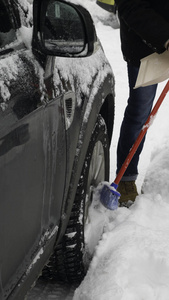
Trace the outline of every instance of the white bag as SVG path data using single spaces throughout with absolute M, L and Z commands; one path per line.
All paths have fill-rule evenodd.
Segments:
M 141 63 L 136 83 L 135 88 L 146 86 L 162 82 L 169 78 L 169 51 L 165 51 L 164 53 L 160 54 L 155 53 L 146 57 L 141 60 Z

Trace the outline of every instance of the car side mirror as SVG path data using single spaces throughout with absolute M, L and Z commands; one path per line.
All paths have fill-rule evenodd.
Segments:
M 71 57 L 82 57 L 87 56 L 93 53 L 94 47 L 94 43 L 96 39 L 96 35 L 94 25 L 91 17 L 89 13 L 86 9 L 81 6 L 73 4 L 69 2 L 58 0 L 34 0 L 34 21 L 33 44 L 33 48 L 42 53 L 47 55 Z

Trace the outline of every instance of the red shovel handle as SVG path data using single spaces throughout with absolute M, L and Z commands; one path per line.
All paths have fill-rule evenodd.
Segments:
M 169 81 L 168 81 L 161 94 L 155 105 L 150 114 L 146 122 L 136 140 L 131 149 L 120 170 L 117 175 L 115 180 L 114 183 L 118 185 L 129 164 L 134 155 L 138 148 L 142 140 L 146 133 L 152 122 L 153 118 L 156 114 L 167 93 L 169 90 Z

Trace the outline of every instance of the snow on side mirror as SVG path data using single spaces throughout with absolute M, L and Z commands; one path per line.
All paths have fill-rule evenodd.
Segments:
M 95 37 L 95 30 L 92 19 L 89 13 L 86 9 L 81 6 L 73 4 L 67 3 L 66 1 L 54 0 L 34 0 L 34 25 L 33 44 L 33 48 L 35 48 L 41 52 L 46 55 L 80 57 L 87 56 L 93 53 Z

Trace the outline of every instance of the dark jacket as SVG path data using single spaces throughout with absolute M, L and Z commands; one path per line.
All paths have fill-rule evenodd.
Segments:
M 125 60 L 139 67 L 140 59 L 154 52 L 161 53 L 165 50 L 164 46 L 165 42 L 169 39 L 169 0 L 116 0 L 116 4 L 117 4 L 120 22 L 120 29 L 122 49 L 123 55 Z

